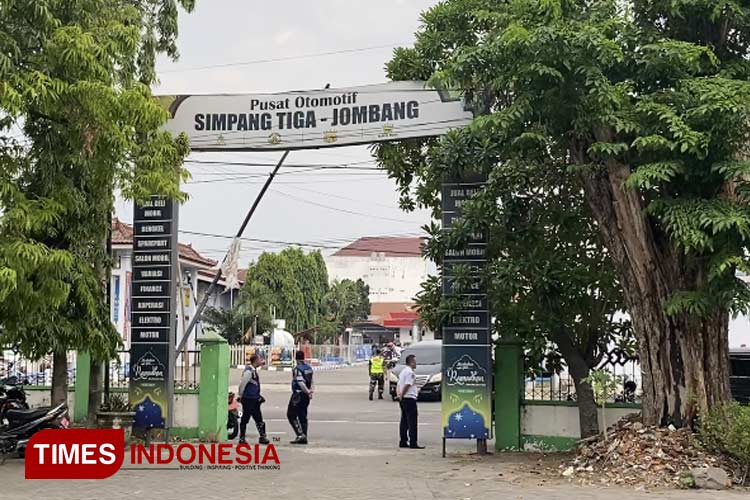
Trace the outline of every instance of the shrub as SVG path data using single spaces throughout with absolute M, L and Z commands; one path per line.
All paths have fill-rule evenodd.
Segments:
M 741 468 L 741 481 L 744 485 L 750 474 L 750 406 L 744 406 L 734 402 L 711 409 L 706 416 L 705 414 L 701 419 L 699 432 L 701 441 L 706 448 L 726 454 L 738 462 Z
M 100 406 L 99 411 L 104 412 L 127 412 L 131 411 L 130 406 L 127 399 L 123 394 L 114 393 L 104 398 L 104 402 Z

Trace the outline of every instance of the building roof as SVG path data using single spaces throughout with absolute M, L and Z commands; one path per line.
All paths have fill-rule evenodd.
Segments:
M 111 239 L 113 245 L 132 245 L 134 232 L 132 226 L 121 221 L 117 217 L 112 220 L 112 232 Z M 203 256 L 190 245 L 188 244 L 179 243 L 179 254 L 180 258 L 203 266 L 210 267 L 216 266 L 218 262 Z
M 402 303 L 399 302 L 395 303 L 372 303 L 370 320 L 387 328 L 411 328 L 414 322 L 421 320 L 419 313 L 415 310 L 416 304 L 409 302 Z
M 332 255 L 336 257 L 355 257 L 368 256 L 378 253 L 383 254 L 388 257 L 422 258 L 423 237 L 362 237 Z

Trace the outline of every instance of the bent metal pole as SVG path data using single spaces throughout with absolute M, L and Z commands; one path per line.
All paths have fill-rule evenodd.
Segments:
M 192 331 L 201 317 L 204 309 L 210 297 L 216 289 L 222 274 L 221 266 L 219 266 L 213 279 L 211 284 L 198 305 L 197 309 L 173 355 L 175 359 L 179 356 L 180 352 L 186 343 Z M 280 168 L 289 154 L 289 150 L 286 150 L 266 181 L 246 216 L 235 237 L 236 238 L 242 237 L 244 231 L 263 197 Z

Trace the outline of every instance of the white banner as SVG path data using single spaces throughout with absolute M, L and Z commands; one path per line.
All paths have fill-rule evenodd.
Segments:
M 197 151 L 243 150 L 248 151 L 307 149 L 352 145 L 441 135 L 452 129 L 464 126 L 472 120 L 473 115 L 460 98 L 450 96 L 448 92 L 425 88 L 424 82 L 394 82 L 385 84 L 339 89 L 330 89 L 269 94 L 161 96 L 173 117 L 165 127 L 175 134 L 186 133 L 190 139 L 191 149 Z

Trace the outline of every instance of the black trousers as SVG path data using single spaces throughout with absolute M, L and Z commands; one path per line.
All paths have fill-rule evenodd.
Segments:
M 308 408 L 310 401 L 309 396 L 301 392 L 293 393 L 290 399 L 287 411 L 287 417 L 298 438 L 299 437 L 307 436 L 308 432 Z
M 251 416 L 255 422 L 260 437 L 266 437 L 266 427 L 262 417 L 260 400 L 256 399 L 249 399 L 243 398 L 241 401 L 243 409 L 243 413 L 240 422 L 240 439 L 244 439 L 246 435 L 246 428 Z
M 401 413 L 400 428 L 400 446 L 414 446 L 418 445 L 418 432 L 417 428 L 418 418 L 417 402 L 416 399 L 410 398 L 403 398 L 400 402 Z
M 384 390 L 384 373 L 370 375 L 369 392 L 371 396 L 374 392 L 376 384 L 378 388 L 378 394 L 382 397 Z

